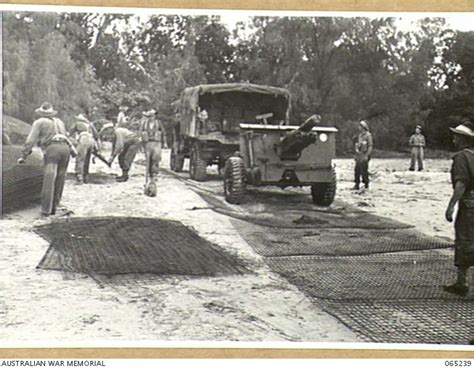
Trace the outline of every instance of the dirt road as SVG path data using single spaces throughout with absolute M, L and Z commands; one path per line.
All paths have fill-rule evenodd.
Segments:
M 8 215 L 2 220 L 0 298 L 0 327 L 2 339 L 7 342 L 18 340 L 26 344 L 48 341 L 89 343 L 96 341 L 118 342 L 131 340 L 141 342 L 174 341 L 254 341 L 259 342 L 282 341 L 307 342 L 359 342 L 364 340 L 333 317 L 323 312 L 295 287 L 269 269 L 262 260 L 238 234 L 227 217 L 212 211 L 207 203 L 184 183 L 171 175 L 162 172 L 158 184 L 158 197 L 151 199 L 143 195 L 143 167 L 135 164 L 130 181 L 116 184 L 111 174 L 119 174 L 118 165 L 110 169 L 100 163 L 92 166 L 102 184 L 77 185 L 72 179 L 67 181 L 63 205 L 74 212 L 72 216 L 119 216 L 158 217 L 177 220 L 194 229 L 202 236 L 243 259 L 253 272 L 249 275 L 211 278 L 141 276 L 131 275 L 97 280 L 85 275 L 36 269 L 49 244 L 30 230 L 33 226 L 50 222 L 38 219 L 38 209 L 34 208 Z M 338 188 L 336 206 L 346 203 L 376 214 L 390 217 L 413 225 L 424 233 L 452 239 L 452 225 L 443 220 L 444 207 L 449 198 L 450 190 L 448 171 L 450 162 L 446 160 L 427 160 L 427 172 L 415 173 L 406 171 L 407 162 L 400 160 L 373 160 L 371 167 L 373 182 L 371 190 L 365 193 L 352 193 L 352 160 L 337 160 Z M 220 179 L 211 176 L 210 186 L 220 190 Z M 451 256 L 452 250 L 441 250 L 437 251 Z M 167 166 L 166 154 L 163 165 Z
M 67 181 L 62 205 L 75 212 L 72 216 L 117 216 L 160 217 L 177 220 L 193 228 L 202 236 L 242 258 L 253 272 L 249 275 L 211 278 L 140 276 L 133 275 L 96 280 L 85 275 L 36 269 L 49 244 L 30 230 L 33 226 L 49 222 L 38 219 L 38 209 L 34 208 L 6 216 L 2 223 L 2 234 L 0 252 L 2 263 L 0 283 L 0 327 L 2 339 L 8 342 L 18 340 L 26 344 L 46 341 L 74 342 L 115 341 L 234 341 L 357 342 L 362 340 L 334 318 L 318 309 L 295 287 L 279 276 L 271 272 L 262 260 L 236 232 L 227 217 L 213 212 L 199 196 L 173 177 L 165 174 L 159 176 L 158 197 L 151 199 L 143 195 L 143 167 L 135 165 L 128 183 L 116 184 L 111 176 L 102 176 L 106 183 L 101 185 L 95 184 L 77 185 L 72 179 Z M 104 175 L 120 172 L 116 166 L 111 169 L 97 163 L 92 169 Z

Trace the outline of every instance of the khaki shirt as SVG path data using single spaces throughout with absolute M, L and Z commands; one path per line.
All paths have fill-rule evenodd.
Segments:
M 133 132 L 126 128 L 117 127 L 114 131 L 113 140 L 112 142 L 113 146 L 112 155 L 117 155 L 121 153 L 127 146 L 131 145 L 140 141 L 140 140 L 137 134 Z
M 356 158 L 368 158 L 370 155 L 372 151 L 373 147 L 373 141 L 372 134 L 369 132 L 366 132 L 359 134 L 356 144 L 355 143 Z
M 76 121 L 72 126 L 69 131 L 69 135 L 71 136 L 75 134 L 75 133 L 79 134 L 83 132 L 87 132 L 93 135 L 93 136 L 96 141 L 99 137 L 99 135 L 92 123 L 88 123 L 81 121 Z
M 148 142 L 152 141 L 161 143 L 162 139 L 162 132 L 161 123 L 157 119 L 152 117 L 148 117 L 143 119 L 140 125 L 139 133 L 141 138 L 143 142 Z
M 470 191 L 474 191 L 474 149 L 468 149 L 466 148 L 461 151 L 457 152 L 453 157 L 453 163 L 451 169 L 451 181 L 454 189 L 456 182 L 460 181 L 465 184 L 466 188 L 466 192 Z
M 66 135 L 66 130 L 63 122 L 59 118 L 51 117 L 42 117 L 34 121 L 30 132 L 23 147 L 22 152 L 22 157 L 25 158 L 30 155 L 34 146 L 37 145 L 44 151 L 51 141 L 53 137 L 57 134 L 61 134 Z
M 409 144 L 412 148 L 414 146 L 417 147 L 424 147 L 425 145 L 425 139 L 424 135 L 415 133 L 415 134 L 412 135 L 409 140 Z

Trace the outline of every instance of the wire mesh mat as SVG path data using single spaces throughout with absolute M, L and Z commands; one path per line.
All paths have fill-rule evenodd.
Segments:
M 272 228 L 304 229 L 325 228 L 347 228 L 372 229 L 402 229 L 413 228 L 413 226 L 388 218 L 368 213 L 359 209 L 347 206 L 341 209 L 317 207 L 308 201 L 307 196 L 300 196 L 289 195 L 284 203 L 276 204 L 273 200 L 266 203 L 258 202 L 253 200 L 243 203 L 237 207 L 229 205 L 215 195 L 194 186 L 190 187 L 204 199 L 207 203 L 213 207 L 213 210 L 224 215 L 256 225 Z M 305 203 L 301 203 L 301 199 L 306 199 Z
M 368 301 L 350 302 L 323 300 L 319 300 L 314 302 L 330 314 L 338 317 L 341 321 L 355 332 L 365 337 L 367 341 L 379 343 L 414 343 L 437 344 L 460 344 L 467 345 L 474 337 L 474 307 L 472 301 L 451 301 L 421 300 L 411 301 L 401 300 L 388 302 L 380 301 Z
M 2 195 L 2 205 L 4 213 L 19 209 L 39 199 L 42 187 L 43 176 L 43 172 L 42 168 L 43 162 L 39 157 L 34 154 L 30 155 L 26 160 L 25 164 L 18 165 L 17 160 L 20 156 L 22 147 L 14 146 L 2 145 L 2 179 L 1 183 Z
M 340 257 L 289 257 L 265 258 L 267 262 L 273 270 L 279 273 L 314 297 L 339 300 L 379 300 L 418 299 L 469 300 L 474 302 L 474 293 L 463 298 L 444 292 L 441 287 L 454 281 L 455 277 L 455 270 L 452 257 L 434 254 L 418 253 L 407 255 L 387 254 L 383 255 Z
M 325 228 L 344 228 L 375 229 L 402 229 L 413 228 L 412 226 L 387 218 L 360 211 L 361 212 L 342 212 L 340 213 L 314 210 L 311 215 L 301 215 L 301 210 L 294 210 L 274 211 L 270 210 L 253 214 L 249 212 L 240 212 L 231 210 L 224 208 L 214 207 L 215 211 L 233 218 L 251 223 L 257 225 L 272 228 L 302 229 Z
M 470 292 L 465 298 L 444 292 L 441 286 L 452 283 L 456 277 L 451 256 L 443 256 L 433 252 L 416 252 L 410 255 L 393 254 L 346 257 L 270 257 L 265 259 L 271 269 L 286 278 L 311 298 L 327 312 L 339 319 L 352 330 L 366 337 L 367 341 L 391 343 L 425 343 L 466 344 L 474 338 L 474 293 Z M 474 275 L 469 282 L 473 286 Z
M 467 344 L 474 339 L 474 294 L 472 290 L 465 298 L 442 291 L 442 286 L 453 283 L 455 279 L 453 257 L 438 249 L 453 246 L 451 241 L 424 235 L 406 224 L 347 207 L 322 210 L 305 205 L 305 210 L 291 208 L 293 201 L 285 201 L 285 209 L 280 208 L 278 204 L 268 203 L 263 204 L 249 203 L 240 210 L 224 206 L 212 196 L 197 191 L 217 212 L 233 217 L 231 221 L 238 232 L 264 259 L 271 269 L 295 285 L 328 313 L 336 317 L 369 342 L 394 343 L 416 343 Z M 299 205 L 304 201 L 303 196 L 290 198 Z M 472 272 L 469 284 L 474 285 Z
M 451 247 L 453 243 L 442 239 L 425 235 L 413 229 L 362 229 L 354 228 L 330 229 L 326 228 L 306 229 L 296 229 L 292 230 L 258 226 L 237 220 L 231 220 L 232 224 L 242 237 L 262 256 L 320 255 L 346 256 L 351 255 L 366 255 L 380 253 L 434 249 Z
M 50 246 L 37 268 L 96 274 L 113 275 L 135 273 L 147 273 L 165 275 L 182 275 L 205 276 L 240 274 L 248 272 L 242 260 L 201 237 L 193 230 L 176 221 L 157 219 L 125 217 L 105 217 L 101 218 L 71 218 L 65 221 L 59 221 L 46 225 L 35 227 L 34 230 L 50 242 Z

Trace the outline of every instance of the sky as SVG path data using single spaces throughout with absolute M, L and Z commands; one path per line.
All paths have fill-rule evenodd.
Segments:
M 252 16 L 262 15 L 273 16 L 336 16 L 353 17 L 357 16 L 364 17 L 400 17 L 399 25 L 402 30 L 409 30 L 413 28 L 416 21 L 422 18 L 431 17 L 445 17 L 449 26 L 460 31 L 474 31 L 474 12 L 467 12 L 463 13 L 459 12 L 446 12 L 442 13 L 426 12 L 411 13 L 405 12 L 318 12 L 314 11 L 310 12 L 296 11 L 270 11 L 266 10 L 260 11 L 227 10 L 180 9 L 155 9 L 131 8 L 80 7 L 51 6 L 37 5 L 18 5 L 0 4 L 0 10 L 24 10 L 47 11 L 59 11 L 96 12 L 134 13 L 143 15 L 142 19 L 151 14 L 182 14 L 197 15 L 210 14 L 220 15 L 223 22 L 232 30 L 237 22 L 241 21 L 246 22 Z
M 461 31 L 474 31 L 474 13 L 397 13 L 393 12 L 389 13 L 352 12 L 354 13 L 342 12 L 327 12 L 329 13 L 318 12 L 306 13 L 306 14 L 315 14 L 322 16 L 326 15 L 335 16 L 358 16 L 385 17 L 389 16 L 400 17 L 399 25 L 401 29 L 408 30 L 413 27 L 417 20 L 428 17 L 445 17 L 448 25 L 454 29 Z M 227 24 L 229 28 L 233 29 L 236 23 L 240 21 L 244 21 L 248 20 L 248 16 L 256 15 L 255 11 L 251 13 L 239 12 L 235 12 L 231 13 L 223 13 L 221 16 L 222 21 Z M 281 12 L 274 12 L 270 14 L 280 15 Z M 304 15 L 305 13 L 302 12 L 295 12 L 299 15 Z M 286 12 L 285 11 L 284 15 L 292 15 Z

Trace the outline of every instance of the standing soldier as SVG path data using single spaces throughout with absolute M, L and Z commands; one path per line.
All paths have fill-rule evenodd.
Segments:
M 360 187 L 361 177 L 366 189 L 370 188 L 369 187 L 369 178 L 368 167 L 370 159 L 371 154 L 373 149 L 373 139 L 368 125 L 366 121 L 362 120 L 359 123 L 359 135 L 357 136 L 357 140 L 355 144 L 355 185 L 353 189 L 358 191 Z
M 418 171 L 423 171 L 424 148 L 426 143 L 424 135 L 421 133 L 422 129 L 421 125 L 417 125 L 415 129 L 415 133 L 411 136 L 409 140 L 409 144 L 411 148 L 411 164 L 409 170 L 414 172 L 416 163 L 418 163 Z
M 116 127 L 127 128 L 128 128 L 128 118 L 125 114 L 128 109 L 129 108 L 125 105 L 120 105 L 119 108 L 119 114 L 118 112 Z
M 44 175 L 41 196 L 41 211 L 43 216 L 47 216 L 55 214 L 62 196 L 70 154 L 76 155 L 74 148 L 66 135 L 66 131 L 63 122 L 59 119 L 55 117 L 57 113 L 49 102 L 45 102 L 35 111 L 40 117 L 33 124 L 30 132 L 23 147 L 21 156 L 18 160 L 18 164 L 23 164 L 27 156 L 31 154 L 33 148 L 37 143 L 42 150 L 44 158 Z
M 78 142 L 76 149 L 77 149 L 78 154 L 76 158 L 75 171 L 76 178 L 79 183 L 87 183 L 87 177 L 89 173 L 89 166 L 92 152 L 99 149 L 99 143 L 98 145 L 99 136 L 97 131 L 93 125 L 83 114 L 80 114 L 75 117 L 75 121 L 69 131 L 69 136 L 78 135 L 77 143 Z
M 443 286 L 445 291 L 463 296 L 467 294 L 469 290 L 467 283 L 467 274 L 469 267 L 474 266 L 474 127 L 469 121 L 459 125 L 455 128 L 449 128 L 453 133 L 453 141 L 456 147 L 459 151 L 454 156 L 451 171 L 451 179 L 454 190 L 445 213 L 446 219 L 452 223 L 455 204 L 459 204 L 454 226 L 455 230 L 455 248 L 454 263 L 457 268 L 457 279 L 455 283 L 448 286 Z
M 151 187 L 156 188 L 154 183 L 159 172 L 159 167 L 161 159 L 161 155 L 163 135 L 162 131 L 161 122 L 158 121 L 156 117 L 156 111 L 153 109 L 143 113 L 144 118 L 141 123 L 139 130 L 140 137 L 143 143 L 146 161 L 146 171 L 145 175 L 146 181 L 145 188 Z M 155 190 L 150 190 L 150 195 L 152 196 L 156 195 Z
M 124 182 L 128 180 L 129 176 L 128 174 L 135 157 L 141 147 L 141 142 L 137 134 L 126 128 L 115 127 L 110 123 L 104 125 L 101 131 L 101 137 L 106 140 L 110 140 L 112 143 L 112 152 L 108 162 L 110 166 L 117 155 L 118 156 L 119 164 L 123 174 L 115 179 L 119 182 Z

